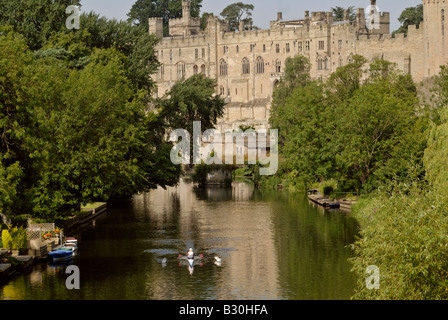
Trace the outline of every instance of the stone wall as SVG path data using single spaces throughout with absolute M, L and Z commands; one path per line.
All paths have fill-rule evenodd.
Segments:
M 335 22 L 331 13 L 323 12 L 306 13 L 303 20 L 283 21 L 281 12 L 277 14 L 277 21 L 271 21 L 271 28 L 266 30 L 250 30 L 230 32 L 228 22 L 213 17 L 209 19 L 206 30 L 202 31 L 197 28 L 198 21 L 189 17 L 189 2 L 183 0 L 184 18 L 170 21 L 170 27 L 174 28 L 172 37 L 162 39 L 157 48 L 158 58 L 162 65 L 158 75 L 153 76 L 158 84 L 157 96 L 162 96 L 169 91 L 173 84 L 183 77 L 187 78 L 197 73 L 202 73 L 217 80 L 216 93 L 225 96 L 228 103 L 223 119 L 219 122 L 222 128 L 233 128 L 250 123 L 267 128 L 272 95 L 276 85 L 283 75 L 286 58 L 301 54 L 309 58 L 312 65 L 311 74 L 313 78 L 326 78 L 339 67 L 348 64 L 356 53 L 362 55 L 370 60 L 380 58 L 394 62 L 405 73 L 411 74 L 416 82 L 439 73 L 439 66 L 448 62 L 447 33 L 445 22 L 445 13 L 448 8 L 444 0 L 424 0 L 424 21 L 419 29 L 410 25 L 407 38 L 400 34 L 393 39 L 390 34 L 390 13 L 379 13 L 379 29 L 370 29 L 363 9 L 358 9 L 356 21 Z M 150 20 L 150 32 L 159 32 L 160 27 L 157 20 Z

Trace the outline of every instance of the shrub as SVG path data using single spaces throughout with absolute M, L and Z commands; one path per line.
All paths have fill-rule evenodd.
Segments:
M 7 229 L 3 229 L 5 230 L 2 230 L 2 239 L 3 247 L 7 249 L 12 249 L 12 238 L 9 231 Z
M 361 225 L 361 237 L 352 247 L 355 253 L 355 257 L 351 259 L 354 265 L 353 269 L 359 276 L 358 288 L 352 299 L 413 300 L 431 300 L 448 298 L 448 239 L 446 233 L 448 229 L 448 220 L 446 214 L 446 208 L 448 204 L 448 196 L 439 194 L 421 187 L 416 181 L 411 183 L 394 183 L 389 187 L 377 192 L 369 198 L 361 200 L 353 209 L 353 213 Z M 380 290 L 367 290 L 366 285 L 366 267 L 374 265 L 380 268 Z

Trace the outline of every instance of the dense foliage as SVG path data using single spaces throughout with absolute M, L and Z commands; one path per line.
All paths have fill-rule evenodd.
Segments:
M 392 33 L 392 35 L 394 35 L 398 33 L 402 33 L 407 34 L 408 32 L 408 26 L 413 25 L 415 25 L 418 29 L 423 20 L 423 6 L 424 5 L 420 4 L 414 7 L 409 7 L 404 10 L 401 14 L 398 19 L 401 25 L 397 30 Z
M 170 95 L 176 100 L 170 100 L 170 96 L 156 101 L 152 97 L 155 84 L 151 77 L 159 68 L 154 48 L 158 40 L 132 21 L 109 20 L 94 13 L 82 14 L 80 18 L 80 29 L 65 29 L 66 9 L 72 1 L 57 0 L 53 6 L 23 1 L 4 0 L 5 9 L 0 16 L 0 212 L 17 225 L 29 216 L 42 221 L 53 221 L 64 218 L 79 210 L 83 204 L 130 196 L 153 189 L 177 184 L 182 168 L 171 163 L 170 154 L 173 145 L 165 140 L 167 132 L 176 124 L 183 128 L 194 120 L 204 121 L 204 128 L 212 128 L 222 113 L 224 101 L 215 95 L 215 82 L 204 77 L 196 77 L 176 85 Z M 183 114 L 185 103 L 193 113 Z M 207 108 L 207 103 L 214 103 L 217 108 Z M 176 1 L 176 7 L 181 13 L 180 1 Z
M 244 31 L 244 30 L 239 30 L 239 25 L 241 21 L 244 22 L 244 26 L 245 30 L 250 24 L 251 25 L 253 21 L 252 16 L 252 12 L 254 9 L 254 5 L 250 4 L 245 4 L 241 2 L 237 2 L 229 5 L 225 8 L 223 10 L 220 14 L 223 18 L 229 22 L 231 32 L 237 30 Z
M 309 183 L 333 179 L 337 179 L 339 189 L 347 191 L 368 191 L 377 187 L 392 177 L 406 175 L 406 164 L 409 160 L 422 161 L 423 151 L 426 145 L 425 135 L 428 119 L 416 113 L 418 103 L 416 87 L 409 75 L 401 75 L 394 64 L 379 59 L 369 63 L 362 56 L 354 56 L 352 63 L 338 69 L 327 81 L 311 80 L 309 75 L 310 63 L 304 56 L 298 56 L 287 60 L 285 76 L 274 95 L 270 121 L 273 128 L 278 128 L 280 133 L 280 153 L 286 164 L 286 173 Z
M 447 257 L 448 239 L 446 233 L 448 225 L 447 213 L 448 197 L 446 191 L 448 181 L 446 173 L 447 145 L 447 123 L 448 97 L 447 82 L 448 76 L 447 67 L 443 66 L 439 75 L 435 77 L 432 102 L 435 116 L 431 118 L 429 136 L 423 155 L 423 162 L 408 161 L 408 176 L 400 181 L 385 182 L 378 190 L 361 200 L 354 209 L 354 215 L 361 224 L 361 238 L 353 245 L 355 256 L 352 260 L 356 272 L 359 276 L 359 285 L 353 298 L 358 299 L 434 300 L 435 299 L 448 299 L 448 261 Z M 380 271 L 380 290 L 370 290 L 366 288 L 366 268 L 369 264 L 377 266 Z M 415 130 L 408 133 L 415 135 Z

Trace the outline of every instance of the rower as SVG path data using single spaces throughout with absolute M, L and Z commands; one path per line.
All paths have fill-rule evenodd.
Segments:
M 194 259 L 194 253 L 192 248 L 191 247 L 187 253 L 187 258 L 190 259 Z

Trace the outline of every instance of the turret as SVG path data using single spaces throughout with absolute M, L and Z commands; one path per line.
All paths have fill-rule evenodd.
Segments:
M 191 1 L 185 0 L 183 0 L 182 3 L 182 16 L 184 20 L 189 20 L 191 16 Z
M 149 18 L 148 22 L 149 30 L 149 34 L 154 34 L 159 38 L 163 38 L 164 35 L 163 18 Z

